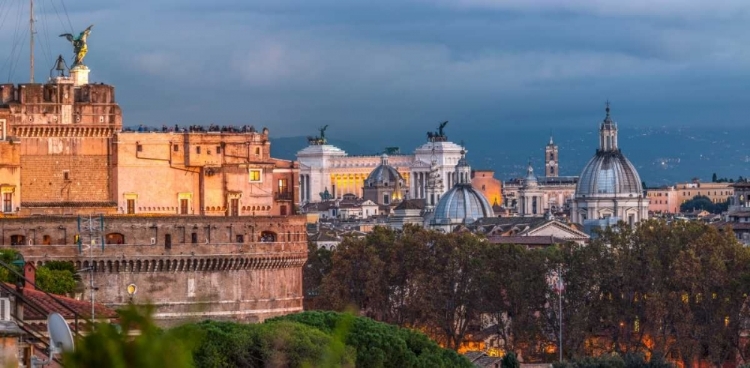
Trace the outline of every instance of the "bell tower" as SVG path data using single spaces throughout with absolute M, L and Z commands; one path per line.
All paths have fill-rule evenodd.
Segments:
M 546 177 L 556 177 L 559 175 L 558 168 L 559 157 L 558 156 L 558 147 L 553 141 L 553 137 L 550 137 L 549 142 L 545 149 L 545 173 Z

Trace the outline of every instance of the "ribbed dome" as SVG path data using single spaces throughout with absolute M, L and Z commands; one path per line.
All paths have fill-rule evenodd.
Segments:
M 450 190 L 446 194 L 441 197 L 437 205 L 433 219 L 435 224 L 465 223 L 467 224 L 472 223 L 480 218 L 489 217 L 493 217 L 494 213 L 490 204 L 483 194 L 477 191 L 469 184 L 457 184 Z
M 400 173 L 393 167 L 388 164 L 388 156 L 384 154 L 381 157 L 381 164 L 374 169 L 369 175 L 365 181 L 365 186 L 375 186 L 384 183 L 389 183 L 389 185 L 394 186 L 398 183 L 402 183 L 403 185 L 404 180 Z
M 588 163 L 585 167 L 580 177 L 576 187 L 576 196 L 616 195 L 619 196 L 638 196 L 643 194 L 642 184 L 639 176 L 636 170 L 629 160 L 618 150 L 608 151 L 598 150 L 596 154 Z

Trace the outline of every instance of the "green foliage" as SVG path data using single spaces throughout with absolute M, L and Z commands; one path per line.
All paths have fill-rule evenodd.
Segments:
M 515 353 L 513 352 L 508 352 L 503 358 L 501 362 L 501 367 L 504 368 L 520 368 L 520 363 L 517 358 Z
M 195 344 L 192 336 L 186 335 L 179 335 L 174 331 L 163 331 L 156 326 L 150 316 L 152 308 L 140 310 L 132 306 L 120 312 L 120 326 L 102 323 L 96 324 L 94 331 L 76 342 L 76 350 L 63 354 L 63 366 L 68 367 L 98 367 L 121 368 L 137 367 L 142 368 L 176 368 L 193 367 L 193 362 L 191 352 Z
M 705 210 L 711 213 L 718 214 L 722 213 L 728 209 L 728 200 L 724 202 L 718 203 L 713 203 L 709 197 L 705 196 L 696 196 L 691 199 L 685 202 L 680 205 L 680 212 L 686 212 L 694 210 Z
M 67 269 L 50 269 L 45 266 L 39 267 L 36 271 L 36 278 L 35 283 L 39 289 L 54 294 L 65 295 L 71 293 L 75 290 L 77 283 L 74 277 L 74 273 Z
M 10 248 L 0 248 L 0 260 L 1 260 L 15 270 L 20 273 L 22 273 L 22 268 L 17 266 L 12 263 L 20 254 L 17 250 Z M 0 267 L 0 282 L 4 282 L 15 283 L 17 278 L 12 272 L 8 270 L 3 267 Z
M 374 321 L 368 318 L 333 312 L 306 312 L 272 319 L 262 324 L 243 324 L 209 321 L 179 327 L 172 331 L 179 336 L 193 336 L 199 339 L 194 351 L 195 364 L 199 367 L 350 367 L 471 367 L 470 363 L 453 351 L 443 349 L 421 333 Z
M 332 336 L 306 325 L 287 321 L 259 324 L 241 324 L 226 322 L 205 321 L 201 323 L 179 327 L 174 331 L 181 336 L 197 336 L 200 342 L 194 352 L 195 365 L 199 367 L 277 367 L 308 367 L 317 366 L 325 358 L 328 346 L 332 346 Z M 349 359 L 345 355 L 334 366 L 344 366 Z
M 313 327 L 317 329 L 344 339 L 346 345 L 353 347 L 356 352 L 356 368 L 380 367 L 472 367 L 471 363 L 453 351 L 441 348 L 422 333 L 375 321 L 369 318 L 361 317 L 353 317 L 349 314 L 330 312 L 312 311 L 277 318 L 270 321 L 292 321 Z
M 563 352 L 568 359 L 604 352 L 635 359 L 623 354 L 642 351 L 654 357 L 648 364 L 664 368 L 664 356 L 653 351 L 666 351 L 687 365 L 697 360 L 717 366 L 738 356 L 743 336 L 742 322 L 749 318 L 746 299 L 750 292 L 750 250 L 738 243 L 729 229 L 720 230 L 699 222 L 676 222 L 671 224 L 652 219 L 632 227 L 623 223 L 604 230 L 587 245 L 573 243 L 541 249 L 528 249 L 522 246 L 488 243 L 480 236 L 464 233 L 445 234 L 407 226 L 400 232 L 379 227 L 362 239 L 346 239 L 331 255 L 329 272 L 323 277 L 319 298 L 328 304 L 322 306 L 335 310 L 345 310 L 349 307 L 376 320 L 423 331 L 442 346 L 454 349 L 461 347 L 466 337 L 478 331 L 469 326 L 489 326 L 489 332 L 498 336 L 503 350 L 520 352 L 527 361 L 555 360 L 548 347 L 559 345 L 558 331 L 563 320 Z M 566 286 L 562 297 L 553 291 L 551 281 L 556 279 L 559 272 Z M 617 358 L 609 357 L 606 364 L 617 364 Z M 563 304 L 561 316 L 558 305 Z
M 47 261 L 42 267 L 46 268 L 50 270 L 66 270 L 70 272 L 71 274 L 75 274 L 77 270 L 76 271 L 75 267 L 72 262 L 62 261 Z

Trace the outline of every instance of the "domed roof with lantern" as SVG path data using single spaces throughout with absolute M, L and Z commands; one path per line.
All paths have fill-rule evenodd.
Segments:
M 399 184 L 404 185 L 405 181 L 397 169 L 388 164 L 388 155 L 384 153 L 381 157 L 381 164 L 376 167 L 368 176 L 365 180 L 365 186 L 368 187 L 384 185 L 388 186 L 389 185 L 395 186 Z
M 617 134 L 617 124 L 611 119 L 609 103 L 607 103 L 606 116 L 600 127 L 600 146 L 593 157 L 583 169 L 576 187 L 576 197 L 596 197 L 600 196 L 611 197 L 618 197 L 622 196 L 629 197 L 638 196 L 643 194 L 642 182 L 633 164 L 626 158 L 618 147 Z
M 465 157 L 465 150 L 461 150 L 461 157 L 456 166 L 456 184 L 447 192 L 441 197 L 435 209 L 432 221 L 433 226 L 447 225 L 470 224 L 481 218 L 494 216 L 493 209 L 489 202 L 482 193 L 473 188 L 471 184 L 471 169 Z

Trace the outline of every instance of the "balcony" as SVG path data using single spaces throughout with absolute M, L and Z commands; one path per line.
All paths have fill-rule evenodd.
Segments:
M 288 191 L 283 191 L 285 192 L 275 192 L 274 195 L 274 199 L 277 201 L 292 201 L 294 200 L 294 196 L 292 192 Z

